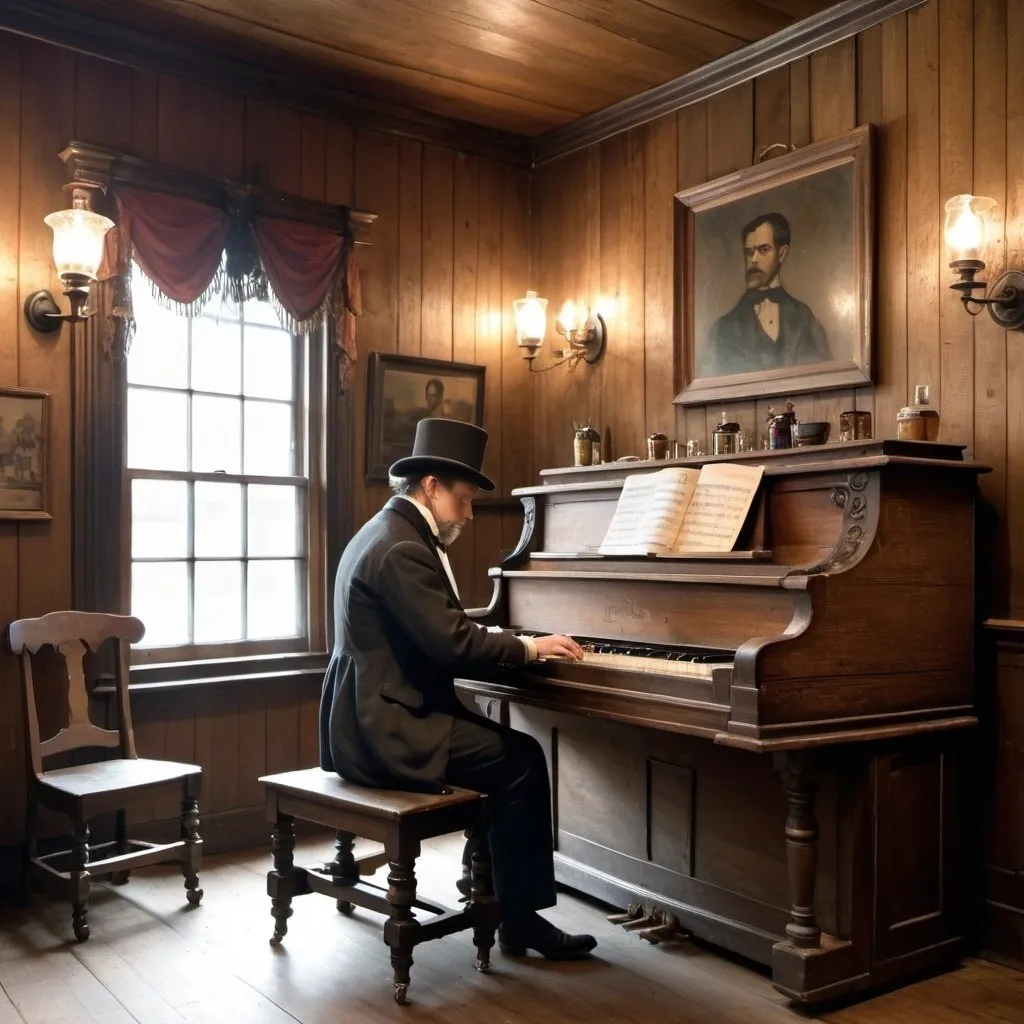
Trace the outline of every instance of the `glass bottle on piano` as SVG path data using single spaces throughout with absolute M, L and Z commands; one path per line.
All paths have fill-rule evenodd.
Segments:
M 769 406 L 768 415 L 768 423 L 769 445 L 770 449 L 787 449 L 792 447 L 792 427 L 796 420 L 796 416 L 792 402 L 788 401 L 785 404 L 785 411 L 779 414 L 775 413 L 773 408 Z

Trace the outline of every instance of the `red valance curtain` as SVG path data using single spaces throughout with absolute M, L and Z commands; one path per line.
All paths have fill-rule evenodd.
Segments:
M 284 327 L 296 333 L 312 332 L 333 315 L 340 389 L 347 390 L 356 355 L 355 320 L 362 310 L 358 268 L 351 236 L 303 222 L 262 215 L 251 216 L 244 207 L 228 211 L 196 200 L 163 193 L 120 188 L 116 189 L 117 225 L 106 236 L 105 258 L 98 277 L 114 287 L 107 343 L 123 354 L 127 349 L 134 329 L 130 284 L 131 264 L 133 259 L 150 279 L 158 295 L 169 307 L 186 314 L 199 312 L 216 294 L 225 294 L 237 302 L 247 299 L 268 300 L 274 305 Z

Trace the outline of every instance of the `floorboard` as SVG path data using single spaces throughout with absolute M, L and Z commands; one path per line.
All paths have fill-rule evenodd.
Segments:
M 287 937 L 277 950 L 267 944 L 273 927 L 265 887 L 269 850 L 208 858 L 201 879 L 206 896 L 200 910 L 187 910 L 180 875 L 163 867 L 139 871 L 124 888 L 95 885 L 90 916 L 92 938 L 81 946 L 72 940 L 68 906 L 36 894 L 30 907 L 13 912 L 0 930 L 0 1024 L 79 1022 L 173 1024 L 185 1021 L 224 1024 L 376 1024 L 393 1021 L 441 1024 L 561 1024 L 598 1021 L 639 1024 L 662 1019 L 684 1024 L 797 1024 L 810 1018 L 834 1024 L 1020 1024 L 1024 1019 L 1024 974 L 982 961 L 968 960 L 960 969 L 854 1004 L 813 1015 L 795 1008 L 773 989 L 766 971 L 685 941 L 652 946 L 605 921 L 606 908 L 565 893 L 550 917 L 567 930 L 594 932 L 599 938 L 598 955 L 588 962 L 555 965 L 538 959 L 510 960 L 495 951 L 493 974 L 481 975 L 473 970 L 473 949 L 467 933 L 417 947 L 407 1008 L 392 1002 L 389 959 L 381 938 L 381 917 L 362 911 L 342 917 L 329 899 L 313 896 L 296 899 Z M 418 865 L 421 889 L 453 906 L 458 898 L 453 883 L 459 860 L 459 837 L 448 837 L 427 845 Z M 313 863 L 331 859 L 330 842 L 304 839 L 297 848 L 297 862 Z

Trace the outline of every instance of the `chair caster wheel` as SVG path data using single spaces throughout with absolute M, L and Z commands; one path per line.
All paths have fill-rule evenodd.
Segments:
M 395 984 L 394 998 L 396 1002 L 401 1005 L 408 1005 L 407 993 L 408 989 L 408 984 Z
M 477 971 L 481 973 L 490 973 L 491 969 L 491 965 L 489 961 L 484 961 L 477 959 L 474 966 Z
M 342 899 L 337 899 L 336 904 L 337 912 L 347 915 L 351 915 L 354 910 L 354 904 Z

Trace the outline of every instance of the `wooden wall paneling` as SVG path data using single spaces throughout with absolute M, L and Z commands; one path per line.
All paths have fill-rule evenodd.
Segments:
M 22 42 L 16 37 L 0 33 L 0 93 L 6 100 L 0 107 L 0 147 L 6 158 L 0 162 L 0 238 L 11 240 L 0 251 L 0 385 L 17 386 L 19 382 L 19 352 L 18 335 L 22 325 L 19 253 L 22 162 L 21 157 Z M 5 710 L 0 725 L 0 778 L 21 779 L 23 770 L 23 747 L 20 687 L 17 660 L 3 656 L 0 660 L 0 704 Z M 19 564 L 18 555 L 18 525 L 14 522 L 0 522 L 0 563 L 4 568 L 0 581 L 0 614 L 4 623 L 18 617 Z M 0 845 L 16 842 L 21 833 L 23 813 L 23 786 L 0 785 Z
M 165 700 L 132 701 L 132 723 L 137 753 L 140 758 L 164 759 L 168 756 L 165 751 L 166 739 L 166 723 L 165 714 L 168 710 Z M 127 819 L 129 827 L 159 819 L 161 810 L 169 804 L 168 795 L 150 793 L 147 798 L 132 804 L 127 810 Z M 111 725 L 114 724 L 113 702 L 109 703 Z
M 498 169 L 501 179 L 501 312 L 500 356 L 502 367 L 502 392 L 500 438 L 503 493 L 507 494 L 512 488 L 534 482 L 532 446 L 532 394 L 526 361 L 519 355 L 515 342 L 513 300 L 522 296 L 531 277 L 529 228 L 530 198 L 529 175 L 524 171 L 505 165 Z M 510 550 L 518 538 L 521 528 L 521 518 L 503 517 L 502 550 Z
M 877 276 L 876 330 L 878 351 L 875 396 L 874 435 L 880 437 L 895 437 L 897 412 L 907 401 L 907 257 L 906 249 L 907 179 L 907 23 L 905 15 L 899 15 L 882 24 L 882 125 L 878 135 L 877 188 L 876 250 L 881 270 Z
M 360 252 L 363 312 L 358 324 L 360 364 L 353 376 L 354 420 L 354 455 L 357 467 L 353 519 L 354 527 L 358 528 L 376 511 L 386 498 L 387 489 L 381 485 L 365 486 L 365 441 L 368 357 L 374 351 L 393 353 L 397 351 L 398 246 L 398 195 L 400 146 L 398 141 L 371 131 L 357 131 L 355 137 L 354 197 L 358 207 L 375 211 L 379 215 L 374 227 L 374 243 Z
M 939 119 L 939 25 L 937 4 L 926 4 L 907 13 L 908 42 L 907 237 L 908 282 L 907 291 L 907 377 L 908 393 L 912 399 L 916 384 L 929 385 L 931 402 L 941 409 L 940 324 L 940 254 L 942 246 L 942 202 L 939 192 L 939 162 L 940 142 Z
M 158 105 L 159 160 L 165 163 L 202 174 L 239 180 L 245 177 L 246 168 L 242 161 L 245 132 L 258 138 L 261 131 L 272 137 L 276 128 L 268 124 L 246 125 L 246 106 L 243 96 L 224 92 L 174 76 L 159 77 Z M 299 165 L 297 131 L 294 138 L 278 138 L 276 143 L 282 147 L 294 147 L 287 157 Z
M 238 695 L 230 688 L 217 688 L 197 698 L 195 728 L 196 762 L 203 767 L 203 809 L 206 814 L 230 809 L 239 805 L 240 720 Z M 289 748 L 287 758 L 282 755 L 276 770 L 294 767 L 294 749 Z M 289 709 L 276 709 L 284 712 L 284 717 L 297 719 L 297 711 L 293 704 Z M 283 725 L 276 719 L 272 726 L 268 715 L 267 722 L 268 736 Z M 275 745 L 273 750 L 280 755 L 288 734 L 285 729 L 280 746 Z
M 132 71 L 127 67 L 78 53 L 75 57 L 76 77 L 74 94 L 75 104 L 75 138 L 121 150 L 132 150 L 132 119 L 131 115 Z
M 708 102 L 702 102 L 680 109 L 677 113 L 677 191 L 683 191 L 709 180 L 708 154 Z M 677 435 L 685 452 L 685 441 L 696 440 L 705 451 L 710 450 L 710 440 L 707 436 L 706 414 L 703 406 L 687 406 L 676 409 Z M 674 373 L 674 387 L 677 392 L 683 384 L 679 373 Z M 675 352 L 675 358 L 678 365 L 681 353 Z M 674 344 L 680 343 L 674 332 Z
M 644 409 L 640 386 L 644 379 L 644 286 L 643 273 L 644 203 L 643 148 L 637 129 L 613 137 L 600 144 L 601 162 L 601 258 L 600 295 L 611 339 L 600 365 L 601 423 L 606 435 L 610 433 L 611 450 L 601 456 L 609 459 L 644 454 Z
M 19 385 L 50 391 L 48 498 L 52 520 L 19 525 L 19 616 L 33 616 L 71 605 L 71 560 L 70 331 L 67 327 L 43 337 L 32 331 L 19 311 L 17 315 Z M 52 235 L 41 223 L 44 216 L 66 204 L 64 168 L 57 155 L 74 133 L 74 62 L 65 51 L 30 40 L 22 41 L 21 161 L 19 226 L 20 294 L 47 287 L 57 296 L 61 291 L 52 260 Z M 44 678 L 36 683 L 40 703 L 44 705 L 63 683 L 59 678 Z
M 353 205 L 354 155 L 354 134 L 352 129 L 345 125 L 332 121 L 326 123 L 325 136 L 325 198 L 327 202 L 339 205 Z
M 1011 615 L 1024 617 L 1024 454 L 1024 403 L 1019 400 L 1019 382 L 1024 380 L 1024 337 L 1018 331 L 1005 334 L 1007 426 L 1006 452 L 1007 468 L 1007 504 L 1006 517 L 1009 542 L 1010 585 L 1009 604 Z M 1006 39 L 1007 68 L 1006 199 L 1006 267 L 1019 269 L 1024 267 L 1024 143 L 1019 134 L 1024 121 L 1024 58 L 1020 47 L 1024 44 L 1024 17 L 1009 18 Z M 1024 843 L 1020 848 L 1024 858 Z
M 451 360 L 453 343 L 453 293 L 454 153 L 450 150 L 426 146 L 423 155 L 423 236 L 422 241 L 423 287 L 421 329 L 421 352 L 424 357 Z
M 671 438 L 676 436 L 674 408 L 673 367 L 674 334 L 673 325 L 674 301 L 674 208 L 673 196 L 676 190 L 678 140 L 676 117 L 670 113 L 637 130 L 642 138 L 644 178 L 644 279 L 644 320 L 645 414 L 644 433 L 664 432 Z
M 807 145 L 811 140 L 811 107 L 810 84 L 811 58 L 807 57 L 793 62 L 789 65 L 790 75 L 790 144 L 797 148 Z
M 880 126 L 883 118 L 882 83 L 882 26 L 875 26 L 856 37 L 857 78 L 856 123 Z M 880 294 L 878 283 L 881 277 L 880 218 L 876 213 L 874 224 L 876 239 L 875 299 L 872 311 L 873 327 L 872 336 L 874 375 L 877 381 L 880 346 L 878 323 Z M 875 419 L 875 395 L 873 386 L 854 390 L 854 409 L 871 413 L 873 433 L 878 431 Z M 876 210 L 881 206 L 881 185 L 878 173 L 879 161 L 876 148 L 881 145 L 880 136 L 876 134 L 875 180 L 876 184 Z
M 477 199 L 478 217 L 476 278 L 474 360 L 485 365 L 484 428 L 488 431 L 489 439 L 483 470 L 495 482 L 495 495 L 506 494 L 502 469 L 502 447 L 501 443 L 503 386 L 502 318 L 502 240 L 502 179 L 500 165 L 481 158 L 477 182 Z
M 971 193 L 973 188 L 973 152 L 968 140 L 973 141 L 973 83 L 974 77 L 973 0 L 945 0 L 938 6 L 939 130 L 938 175 L 938 208 L 934 213 L 938 230 L 939 284 L 938 311 L 940 393 L 936 399 L 940 413 L 940 439 L 967 445 L 967 456 L 974 454 L 974 340 L 973 321 L 965 312 L 957 293 L 947 286 L 953 281 L 953 272 L 948 269 L 942 229 L 945 201 L 953 195 Z
M 163 723 L 163 757 L 183 763 L 200 763 L 197 759 L 197 696 L 194 691 L 145 694 L 139 693 L 133 697 L 133 721 L 136 713 Z M 178 794 L 171 792 L 155 797 L 153 803 L 153 820 L 174 819 L 180 812 L 180 798 Z M 200 794 L 200 816 L 206 813 L 206 794 Z M 262 701 L 257 709 L 262 720 L 264 714 Z
M 301 195 L 305 198 L 318 202 L 324 202 L 326 193 L 326 124 L 321 118 L 303 113 L 300 117 L 301 151 L 300 157 L 301 175 Z
M 302 185 L 301 160 L 302 134 L 302 114 L 276 103 L 244 99 L 244 180 L 299 195 Z
M 131 139 L 128 152 L 141 158 L 155 162 L 159 160 L 159 77 L 153 73 L 132 69 L 130 89 Z
M 838 135 L 855 127 L 857 90 L 856 83 L 856 50 L 854 38 L 849 38 L 815 53 L 810 57 L 810 121 L 811 141 L 816 142 Z M 855 394 L 853 389 L 814 393 L 801 399 L 797 407 L 798 417 L 810 421 L 826 421 L 832 424 L 833 437 L 838 437 L 839 417 L 841 412 L 854 408 Z
M 398 292 L 398 352 L 403 355 L 421 356 L 421 321 L 423 314 L 423 247 L 422 243 L 423 219 L 423 144 L 410 140 L 402 140 L 400 144 L 398 226 L 398 253 L 400 286 Z
M 296 768 L 310 768 L 319 766 L 319 697 L 303 697 L 299 700 L 298 711 L 298 735 Z M 253 806 L 261 803 L 261 788 L 257 781 L 258 775 L 248 779 L 243 775 L 241 779 L 241 796 L 245 798 L 241 802 L 243 806 Z
M 975 6 L 974 118 L 974 194 L 992 197 L 998 204 L 990 218 L 991 233 L 983 257 L 986 264 L 985 276 L 990 283 L 1006 265 L 1007 165 L 1007 5 L 1006 0 L 989 0 Z M 975 318 L 975 457 L 994 468 L 978 480 L 987 506 L 980 521 L 986 525 L 988 549 L 985 554 L 990 571 L 989 601 L 993 609 L 1002 609 L 1008 606 L 1010 588 L 1008 527 L 1006 520 L 1007 462 L 1007 335 L 985 313 Z M 1015 180 L 1020 174 L 1019 166 L 1009 171 Z

